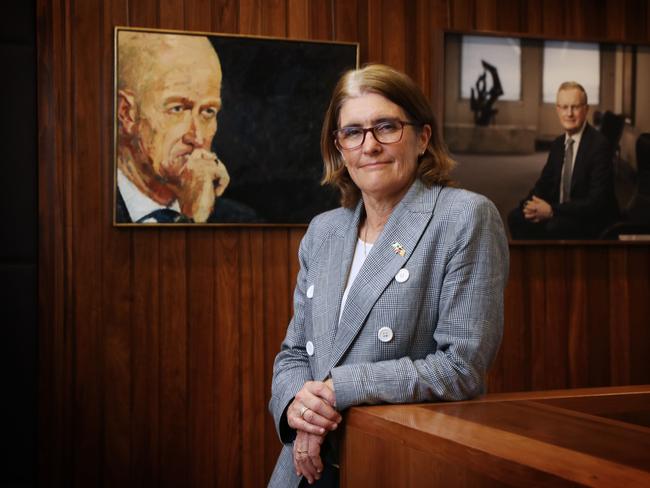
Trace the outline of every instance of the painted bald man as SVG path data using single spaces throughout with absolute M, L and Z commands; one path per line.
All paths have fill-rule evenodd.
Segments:
M 217 115 L 221 107 L 221 88 L 222 74 L 219 58 L 207 37 L 201 36 L 121 31 L 118 38 L 118 79 L 116 108 L 118 124 L 116 210 L 116 223 L 182 223 L 247 222 L 255 220 L 255 212 L 247 206 L 221 197 L 231 181 L 226 167 L 211 150 L 212 141 L 217 130 Z

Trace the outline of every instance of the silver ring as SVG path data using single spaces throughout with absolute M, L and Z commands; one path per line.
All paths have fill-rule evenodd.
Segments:
M 300 410 L 300 417 L 304 419 L 304 415 L 307 410 L 309 410 L 309 408 L 304 405 L 303 405 Z

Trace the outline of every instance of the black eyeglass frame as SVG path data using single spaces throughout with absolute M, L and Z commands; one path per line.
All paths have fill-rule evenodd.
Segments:
M 332 132 L 334 139 L 334 143 L 339 150 L 355 150 L 362 146 L 365 142 L 366 136 L 368 132 L 372 132 L 373 136 L 378 143 L 385 145 L 395 144 L 401 141 L 404 131 L 404 126 L 409 126 L 422 127 L 423 124 L 395 119 L 388 121 L 383 121 L 369 128 L 354 127 L 363 131 L 363 135 L 360 143 L 353 147 L 343 147 L 338 140 L 338 134 L 347 128 L 337 129 Z M 379 139 L 375 131 L 378 127 L 388 122 L 399 123 L 401 131 L 398 139 L 391 142 L 384 142 Z

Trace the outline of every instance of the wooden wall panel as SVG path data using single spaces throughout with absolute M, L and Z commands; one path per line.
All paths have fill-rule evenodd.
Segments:
M 334 14 L 333 18 L 334 26 L 333 30 L 334 34 L 334 39 L 338 41 L 351 42 L 358 42 L 358 25 L 359 15 L 358 10 L 359 6 L 357 0 L 334 0 L 333 4 Z
M 131 308 L 132 239 L 130 233 L 118 232 L 109 232 L 103 227 L 101 256 L 111 256 L 110 260 L 102 259 L 101 264 L 104 285 L 102 292 L 102 324 L 104 341 L 103 360 L 104 364 L 103 375 L 104 393 L 103 397 L 104 427 L 103 445 L 104 457 L 104 477 L 107 486 L 124 486 L 132 482 L 132 423 L 133 364 Z M 103 60 L 100 64 L 100 100 L 101 120 L 99 125 L 101 162 L 111 161 L 113 147 L 112 135 L 113 115 L 112 84 L 113 70 L 112 60 L 113 52 L 112 36 L 114 24 L 127 24 L 126 0 L 113 0 L 104 2 L 101 13 L 100 36 L 101 53 L 99 59 Z M 101 222 L 111 222 L 113 217 L 112 198 L 113 167 L 109 164 L 101 164 L 101 199 L 102 205 Z
M 323 40 L 331 40 L 333 36 L 332 11 L 333 7 L 330 0 L 311 0 L 309 3 L 310 29 L 310 39 Z
M 286 4 L 285 0 L 265 0 L 261 3 L 262 33 L 264 35 L 278 37 L 286 37 L 286 20 L 287 16 L 286 11 Z
M 171 233 L 171 235 L 156 230 L 159 249 L 158 297 L 153 298 L 158 309 L 159 359 L 158 375 L 159 441 L 159 460 L 162 480 L 166 486 L 177 486 L 184 483 L 187 475 L 188 451 L 188 429 L 190 401 L 188 387 L 188 358 L 191 353 L 188 342 L 190 333 L 188 321 L 190 310 L 200 312 L 200 303 L 188 303 L 188 276 L 191 264 L 187 260 L 184 231 Z M 142 290 L 144 294 L 151 290 Z
M 630 295 L 629 291 L 630 281 L 626 274 L 619 271 L 628 269 L 628 252 L 621 252 L 612 255 L 609 261 L 609 273 L 610 273 L 608 302 L 610 311 L 608 325 L 609 330 L 610 368 L 610 384 L 615 385 L 625 385 L 631 383 L 630 358 L 631 335 L 630 324 Z
M 102 158 L 98 151 L 98 131 L 101 126 L 96 103 L 99 99 L 100 71 L 95 60 L 100 47 L 100 38 L 95 34 L 100 23 L 99 10 L 88 2 L 72 4 L 70 15 L 77 20 L 70 28 L 71 43 L 74 47 L 84 43 L 85 49 L 75 51 L 75 61 L 72 67 L 71 89 L 75 102 L 75 114 L 72 120 L 70 167 L 71 171 L 69 199 L 77 204 L 71 207 L 71 263 L 70 275 L 74 297 L 71 303 L 73 323 L 84 325 L 75 328 L 73 362 L 74 387 L 73 407 L 74 429 L 74 446 L 75 484 L 82 487 L 94 484 L 101 472 L 103 455 L 102 431 L 103 427 L 102 408 L 103 384 L 101 380 L 103 366 L 99 352 L 103 350 L 101 311 L 102 273 L 100 243 L 102 228 L 101 200 L 90 196 L 101 194 L 101 180 L 95 176 L 101 173 Z
M 264 262 L 264 275 L 262 285 L 264 300 L 264 320 L 255 328 L 261 339 L 261 347 L 257 351 L 254 359 L 258 366 L 261 375 L 258 381 L 264 386 L 262 406 L 266 407 L 271 395 L 272 364 L 291 317 L 291 305 L 287 298 L 291 297 L 294 283 L 289 284 L 288 252 L 290 247 L 288 237 L 288 231 L 284 229 L 274 229 L 265 231 L 264 236 L 263 258 Z M 266 473 L 271 473 L 279 452 L 279 445 L 272 418 L 263 408 L 262 424 L 264 435 L 264 445 L 269 447 L 264 450 L 264 457 L 260 456 L 258 458 Z
M 266 419 L 268 398 L 265 394 L 264 385 L 266 384 L 269 365 L 264 365 L 264 330 L 266 326 L 264 312 L 264 248 L 263 231 L 248 231 L 242 246 L 244 258 L 241 265 L 242 307 L 242 318 L 241 323 L 242 331 L 240 347 L 242 360 L 239 378 L 242 390 L 241 404 L 242 452 L 251 454 L 241 457 L 241 479 L 243 486 L 259 486 L 264 484 L 265 477 L 270 474 L 265 472 L 266 451 L 271 450 L 279 452 L 279 443 L 265 444 L 266 433 L 264 427 Z
M 625 39 L 632 41 L 639 41 L 643 42 L 646 37 L 647 25 L 647 21 L 649 6 L 647 2 L 643 0 L 628 0 L 625 5 L 625 22 L 626 28 Z
M 476 28 L 477 18 L 475 5 L 477 1 L 481 4 L 481 0 L 450 0 L 449 5 L 450 27 L 461 30 L 471 30 Z
M 68 237 L 69 228 L 66 224 L 69 207 L 66 203 L 64 191 L 67 165 L 63 163 L 70 150 L 68 125 L 72 118 L 71 102 L 65 91 L 69 85 L 70 44 L 68 35 L 69 21 L 67 4 L 57 1 L 37 3 L 37 45 L 38 67 L 37 97 L 39 101 L 50 100 L 50 103 L 38 103 L 39 159 L 47 163 L 39 165 L 39 289 L 38 293 L 39 313 L 39 418 L 38 422 L 39 444 L 38 462 L 39 477 L 60 485 L 64 479 L 71 480 L 72 456 L 63 454 L 72 452 L 72 439 L 71 396 L 72 332 L 69 318 L 70 288 L 67 275 Z
M 567 328 L 570 334 L 566 338 L 568 346 L 568 374 L 570 382 L 579 384 L 587 381 L 588 373 L 588 336 L 585 321 L 589 298 L 586 287 L 586 282 L 588 271 L 587 255 L 591 249 L 582 252 L 572 249 L 569 252 L 569 274 L 578 277 L 570 283 L 568 291 Z M 589 323 L 592 328 L 597 324 Z
M 597 39 L 602 38 L 609 29 L 608 6 L 609 2 L 606 0 L 597 0 L 593 2 L 582 0 L 560 6 L 566 13 L 564 26 L 567 36 L 590 39 Z M 630 4 L 629 0 L 618 5 L 620 9 L 625 9 L 625 3 Z M 587 8 L 591 15 L 583 15 Z M 621 24 L 620 29 L 626 28 Z
M 406 16 L 406 2 L 409 0 L 387 0 L 382 2 L 381 16 L 382 48 L 382 54 L 381 61 L 402 71 L 406 71 L 406 58 L 405 54 L 411 47 L 406 45 L 406 32 L 408 28 Z
M 533 390 L 546 388 L 546 371 L 549 367 L 549 378 L 553 376 L 550 370 L 553 358 L 549 359 L 550 350 L 545 343 L 548 337 L 545 333 L 546 321 L 546 305 L 544 255 L 542 250 L 532 250 L 526 258 L 527 266 L 522 277 L 524 285 L 527 289 L 526 302 L 529 309 L 522 325 L 530 327 L 531 333 L 531 352 L 530 363 L 532 376 L 530 385 Z M 510 280 L 511 284 L 514 278 L 511 274 Z
M 420 60 L 433 58 L 434 41 L 430 34 L 431 24 L 431 18 L 430 13 L 431 3 L 427 0 L 418 0 L 418 1 L 406 3 L 406 19 L 411 24 L 407 27 L 406 36 L 406 50 L 412 54 L 406 56 L 406 71 L 424 90 L 425 95 L 432 101 L 431 68 L 430 63 L 424 63 Z
M 505 299 L 505 330 L 501 350 L 488 377 L 489 392 L 497 392 L 648 383 L 650 379 L 650 364 L 644 359 L 650 352 L 649 303 L 640 296 L 650 296 L 649 246 L 601 245 L 569 245 L 532 246 L 528 245 L 512 246 L 510 276 Z
M 523 31 L 533 35 L 538 35 L 543 33 L 543 18 L 542 14 L 543 4 L 543 0 L 530 0 L 530 1 L 522 3 L 522 8 L 525 9 L 525 14 L 522 15 L 524 24 Z
M 526 297 L 527 291 L 524 286 L 512 286 L 507 287 L 504 299 L 504 315 L 509 319 L 505 321 L 501 347 L 501 351 L 488 375 L 487 383 L 489 391 L 504 391 L 511 387 L 514 391 L 523 391 L 530 390 L 530 377 L 523 368 L 513 368 L 508 365 L 530 364 L 531 348 L 530 328 L 525 326 L 527 319 Z M 512 276 L 522 276 L 526 264 L 522 253 L 511 253 L 510 260 L 510 283 L 513 283 Z
M 610 38 L 615 38 L 624 39 L 626 30 L 625 19 L 625 6 L 628 2 L 616 4 L 612 2 L 608 2 L 605 6 L 607 22 L 606 23 L 606 35 Z
M 650 36 L 648 1 L 510 0 L 501 2 L 472 0 L 178 0 L 106 1 L 37 0 L 38 50 L 40 241 L 39 245 L 40 479 L 44 486 L 265 486 L 280 446 L 267 410 L 273 361 L 291 313 L 291 295 L 298 269 L 297 252 L 304 228 L 131 230 L 112 227 L 112 146 L 113 26 L 123 25 L 360 42 L 361 62 L 380 61 L 408 71 L 431 99 L 437 114 L 442 112 L 442 28 L 471 29 L 618 40 L 628 36 L 648 43 Z M 505 299 L 505 333 L 501 350 L 487 381 L 492 392 L 650 382 L 650 326 L 650 259 L 647 245 L 597 245 L 511 246 L 511 272 Z
M 382 23 L 382 5 L 381 1 L 373 1 L 367 0 L 360 13 L 364 25 L 363 29 L 365 33 L 364 43 L 361 43 L 361 63 L 378 62 L 383 62 L 383 47 L 382 36 L 383 32 Z
M 290 38 L 301 39 L 305 39 L 309 38 L 309 7 L 310 3 L 309 0 L 288 0 L 287 9 L 287 36 Z
M 542 0 L 541 8 L 542 20 L 542 34 L 549 36 L 556 36 L 571 35 L 571 29 L 567 29 L 569 23 L 571 22 L 568 15 L 566 15 L 568 4 L 563 0 Z
M 496 29 L 500 31 L 509 32 L 520 32 L 524 29 L 522 25 L 526 4 L 521 2 L 518 0 L 502 0 L 498 2 L 496 21 Z
M 216 233 L 214 243 L 215 267 L 212 271 L 216 277 L 215 296 L 215 312 L 209 323 L 214 329 L 212 366 L 215 377 L 214 388 L 209 389 L 215 409 L 214 430 L 212 434 L 216 443 L 213 464 L 213 474 L 217 486 L 238 486 L 241 471 L 242 433 L 243 420 L 242 397 L 243 385 L 250 383 L 241 373 L 244 362 L 243 354 L 247 331 L 242 330 L 247 316 L 243 313 L 244 295 L 242 288 L 246 278 L 243 268 L 243 253 L 239 231 L 230 231 Z M 232 442 L 223 442 L 222 439 L 230 439 Z M 232 353 L 239 350 L 239 354 Z
M 628 251 L 628 257 L 627 278 L 629 283 L 630 297 L 628 304 L 630 308 L 629 318 L 630 336 L 629 352 L 630 384 L 648 383 L 647 372 L 650 362 L 650 319 L 650 278 L 650 254 L 647 249 L 639 248 L 633 248 Z
M 538 330 L 543 339 L 538 353 L 544 358 L 544 369 L 538 372 L 538 378 L 542 380 L 544 386 L 538 389 L 545 389 L 562 388 L 567 380 L 566 368 L 560 358 L 571 357 L 569 350 L 571 343 L 571 337 L 567 338 L 566 331 L 572 330 L 572 314 L 570 313 L 572 301 L 570 288 L 573 283 L 566 283 L 567 270 L 565 266 L 558 266 L 558 263 L 570 261 L 564 248 L 551 248 L 543 251 L 543 266 L 544 280 L 542 293 L 545 298 L 543 320 L 545 325 Z M 536 297 L 532 296 L 528 298 L 531 303 L 536 301 Z M 577 282 L 578 286 L 582 285 L 581 281 Z
M 503 15 L 502 8 L 497 9 L 497 0 L 482 0 L 475 2 L 475 13 L 476 17 L 475 28 L 479 30 L 488 31 L 496 30 L 497 26 L 497 15 Z
M 213 461 L 215 457 L 215 424 L 219 412 L 213 393 L 216 383 L 214 363 L 216 343 L 213 337 L 221 331 L 215 319 L 218 315 L 218 310 L 215 304 L 216 275 L 212 273 L 215 268 L 214 232 L 202 232 L 197 235 L 193 235 L 188 244 L 188 270 L 187 283 L 188 311 L 187 324 L 188 328 L 187 367 L 187 426 L 189 437 L 187 441 L 187 451 L 190 471 L 188 477 L 192 486 L 208 486 L 213 479 Z M 196 300 L 201 296 L 205 296 L 206 300 Z
M 239 0 L 239 29 L 238 33 L 241 34 L 260 35 L 262 30 L 261 25 L 261 6 L 262 0 Z
M 216 0 L 211 2 L 212 8 L 212 25 L 215 32 L 230 33 L 238 33 L 238 0 Z

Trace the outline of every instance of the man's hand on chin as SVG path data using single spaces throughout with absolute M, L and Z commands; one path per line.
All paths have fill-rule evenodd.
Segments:
M 189 156 L 180 176 L 180 187 L 178 193 L 178 198 L 182 213 L 198 223 L 206 222 L 213 210 L 215 198 L 222 195 L 229 183 L 230 179 L 225 165 L 219 160 L 215 154 L 203 149 L 196 149 Z

